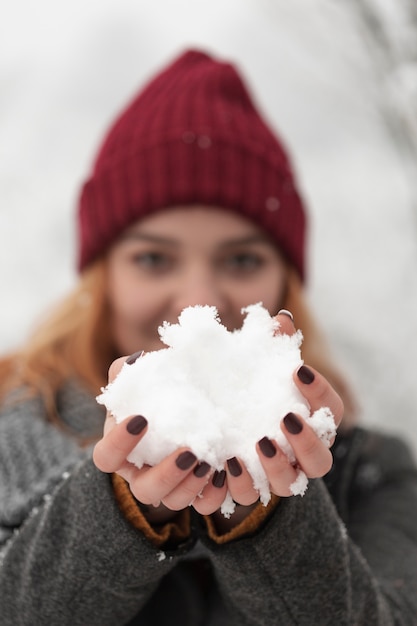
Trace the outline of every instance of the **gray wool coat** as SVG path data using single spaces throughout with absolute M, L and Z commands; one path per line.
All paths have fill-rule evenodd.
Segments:
M 347 436 L 339 436 L 334 447 L 335 464 L 326 479 L 311 480 L 305 496 L 282 499 L 268 521 L 253 535 L 219 546 L 208 538 L 203 518 L 195 514 L 189 539 L 169 551 L 155 547 L 123 517 L 114 498 L 110 477 L 96 469 L 91 460 L 91 449 L 80 449 L 72 433 L 88 437 L 101 433 L 103 419 L 102 406 L 72 385 L 58 395 L 58 409 L 68 432 L 45 421 L 43 404 L 36 398 L 5 408 L 0 413 L 0 626 L 104 626 L 165 624 L 229 626 L 281 625 L 326 626 L 417 625 L 417 471 L 409 451 L 400 440 L 357 428 Z

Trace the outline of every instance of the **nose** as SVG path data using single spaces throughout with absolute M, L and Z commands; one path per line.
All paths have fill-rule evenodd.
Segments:
M 223 290 L 215 273 L 204 267 L 200 267 L 195 265 L 187 270 L 181 277 L 178 282 L 176 290 L 175 303 L 178 314 L 185 308 L 189 306 L 204 305 L 215 306 L 221 316 L 225 311 L 227 297 Z

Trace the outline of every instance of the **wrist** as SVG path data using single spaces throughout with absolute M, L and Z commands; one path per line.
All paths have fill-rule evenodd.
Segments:
M 175 511 L 168 508 L 164 505 L 162 503 L 157 506 L 151 505 L 146 505 L 136 500 L 138 506 L 141 512 L 149 524 L 155 526 L 167 523 L 173 520 L 181 511 Z
M 208 535 L 216 544 L 224 544 L 234 540 L 249 536 L 259 531 L 260 529 L 278 505 L 280 499 L 278 496 L 272 495 L 270 502 L 265 506 L 259 501 L 249 506 L 238 506 L 234 514 L 228 520 L 218 511 L 214 514 L 205 517 L 205 521 L 207 526 Z
M 219 510 L 213 513 L 210 517 L 217 532 L 222 535 L 230 531 L 244 521 L 245 518 L 249 516 L 258 505 L 258 501 L 249 506 L 236 504 L 236 508 L 233 514 L 227 519 Z

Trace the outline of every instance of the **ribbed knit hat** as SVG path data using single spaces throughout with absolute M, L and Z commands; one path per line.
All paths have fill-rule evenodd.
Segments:
M 281 143 L 258 113 L 240 76 L 231 64 L 219 61 L 200 51 L 191 50 L 184 53 L 152 80 L 120 115 L 110 129 L 99 151 L 91 177 L 83 187 L 79 204 L 79 269 L 83 268 L 105 251 L 127 227 L 139 219 L 162 208 L 198 204 L 227 208 L 250 219 L 265 230 L 303 277 L 304 273 L 304 257 L 305 215 L 300 197 L 296 189 L 289 159 Z

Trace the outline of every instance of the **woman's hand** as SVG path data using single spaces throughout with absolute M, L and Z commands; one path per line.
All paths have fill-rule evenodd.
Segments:
M 282 496 L 293 495 L 289 485 L 295 482 L 300 469 L 310 478 L 323 477 L 332 467 L 332 454 L 327 444 L 320 440 L 314 431 L 300 416 L 290 413 L 281 421 L 281 429 L 293 449 L 296 460 L 296 464 L 291 464 L 275 442 L 265 438 L 257 443 L 258 454 L 263 467 L 269 480 L 272 493 Z M 316 371 L 304 365 L 294 374 L 294 381 L 310 405 L 312 413 L 322 407 L 329 407 L 338 427 L 343 415 L 343 403 L 338 395 L 326 380 Z
M 143 416 L 133 416 L 129 419 L 117 424 L 112 416 L 108 413 L 105 421 L 103 438 L 95 445 L 93 456 L 94 464 L 103 472 L 118 474 L 128 482 L 132 493 L 139 502 L 145 505 L 142 509 L 150 523 L 164 523 L 174 516 L 176 512 L 190 505 L 206 485 L 211 467 L 207 464 L 198 461 L 192 451 L 186 448 L 180 448 L 152 467 L 145 465 L 140 469 L 127 461 L 127 457 L 140 440 L 146 435 L 147 421 Z M 224 499 L 223 490 L 213 489 L 211 496 L 208 492 L 205 499 L 210 512 L 217 510 Z M 126 359 L 118 358 L 111 366 L 109 372 L 109 382 L 112 382 L 119 372 Z
M 290 413 L 281 421 L 281 429 L 292 448 L 296 458 L 296 463 L 291 463 L 276 442 L 265 437 L 257 443 L 257 453 L 270 484 L 270 489 L 273 494 L 284 497 L 292 495 L 291 486 L 296 480 L 300 469 L 310 478 L 323 477 L 332 467 L 332 455 L 329 448 L 300 416 Z M 324 377 L 310 367 L 303 365 L 293 375 L 294 382 L 311 407 L 311 413 L 323 407 L 328 407 L 334 416 L 336 427 L 341 423 L 344 408 L 341 398 Z M 234 501 L 242 505 L 251 505 L 258 500 L 259 495 L 253 487 L 252 479 L 239 459 L 233 458 L 226 463 L 227 486 Z M 291 335 L 296 331 L 291 317 L 283 313 L 276 317 L 280 324 L 279 332 Z M 203 500 L 194 504 L 200 513 L 208 513 Z M 207 486 L 203 493 L 204 494 L 211 488 Z
M 214 472 L 207 463 L 198 461 L 192 451 L 186 448 L 180 448 L 152 467 L 146 465 L 139 469 L 126 459 L 140 440 L 146 435 L 147 423 L 143 416 L 134 416 L 118 425 L 109 413 L 105 422 L 103 438 L 96 444 L 93 457 L 96 465 L 101 471 L 117 473 L 127 481 L 133 494 L 142 505 L 147 519 L 152 523 L 162 523 L 169 520 L 180 510 L 192 504 L 199 513 L 209 515 L 220 509 L 228 490 L 235 502 L 249 508 L 258 501 L 259 493 L 254 489 L 252 479 L 243 463 L 236 457 L 228 460 L 223 470 Z M 257 444 L 257 452 L 270 484 L 271 493 L 281 496 L 292 496 L 291 486 L 295 481 L 300 469 L 310 478 L 322 476 L 328 472 L 332 464 L 332 456 L 329 449 L 300 417 L 291 413 L 282 420 L 281 427 L 295 454 L 296 463 L 292 465 L 275 441 L 264 438 Z M 324 406 L 329 407 L 335 417 L 336 425 L 340 423 L 343 413 L 343 402 L 323 376 L 311 368 L 303 365 L 294 375 L 294 381 L 310 405 L 312 412 Z M 281 314 L 276 317 L 280 323 L 280 332 L 290 334 L 296 332 L 292 320 L 288 315 Z M 109 371 L 109 382 L 113 381 L 126 359 L 121 357 L 113 363 Z

